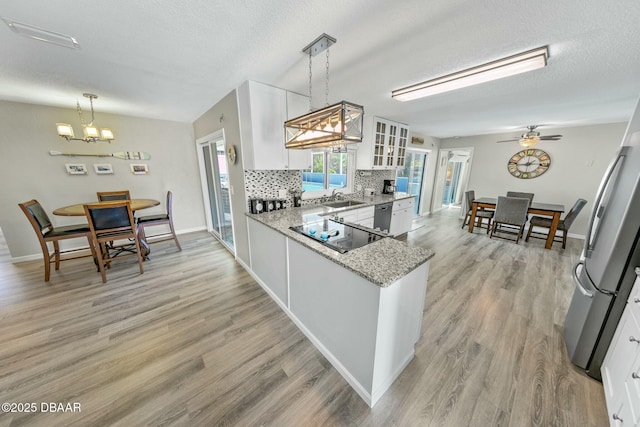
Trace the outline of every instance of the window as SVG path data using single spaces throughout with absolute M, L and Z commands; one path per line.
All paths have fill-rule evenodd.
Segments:
M 306 192 L 320 192 L 315 195 L 341 188 L 347 192 L 351 192 L 353 187 L 353 170 L 355 167 L 355 158 L 353 152 L 341 153 L 335 153 L 323 151 L 312 151 L 312 170 L 303 172 L 302 178 L 303 182 L 302 189 Z

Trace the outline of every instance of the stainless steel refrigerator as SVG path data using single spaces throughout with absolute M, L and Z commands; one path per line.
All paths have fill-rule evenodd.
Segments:
M 640 101 L 626 129 L 621 146 L 605 173 L 594 201 L 581 259 L 574 268 L 575 291 L 565 320 L 564 335 L 569 357 L 574 364 L 584 369 L 589 376 L 601 380 L 600 368 L 621 316 L 636 277 L 634 268 L 640 265 Z

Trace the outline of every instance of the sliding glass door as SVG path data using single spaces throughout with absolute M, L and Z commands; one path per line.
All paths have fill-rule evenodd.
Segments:
M 228 172 L 225 151 L 225 143 L 223 135 L 220 137 L 200 144 L 201 156 L 201 160 L 204 171 L 205 196 L 208 201 L 206 210 L 208 229 L 234 252 L 233 228 L 229 188 Z
M 398 170 L 396 182 L 398 192 L 405 192 L 411 194 L 416 195 L 414 207 L 414 215 L 418 215 L 419 211 L 422 194 L 424 174 L 427 160 L 427 153 L 409 150 L 406 151 L 404 168 Z

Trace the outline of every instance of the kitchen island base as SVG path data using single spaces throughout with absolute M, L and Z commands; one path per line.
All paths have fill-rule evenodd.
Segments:
M 420 336 L 421 325 L 429 265 L 428 260 L 386 287 L 375 284 L 298 242 L 248 217 L 251 252 L 251 274 L 369 406 L 373 406 L 391 385 L 413 358 L 415 345 Z M 269 252 L 264 252 L 266 241 L 272 248 L 285 246 L 285 260 L 271 264 L 274 270 L 284 268 L 284 283 L 274 281 L 274 275 L 264 273 L 265 265 L 263 259 Z

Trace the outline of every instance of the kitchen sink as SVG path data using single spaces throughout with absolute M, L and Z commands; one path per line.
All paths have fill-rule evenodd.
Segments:
M 323 207 L 324 206 L 335 208 L 339 208 L 348 207 L 364 204 L 364 202 L 362 202 L 354 200 L 345 200 L 341 201 L 338 201 L 323 203 Z

